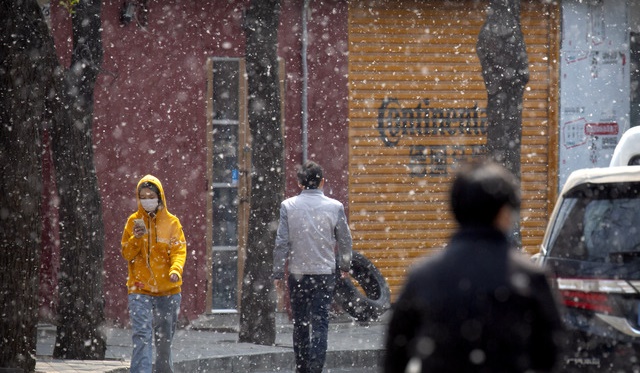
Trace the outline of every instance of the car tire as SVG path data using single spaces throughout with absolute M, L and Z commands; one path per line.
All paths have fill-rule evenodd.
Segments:
M 351 277 L 343 278 L 339 276 L 336 283 L 335 296 L 336 302 L 350 315 L 358 321 L 364 322 L 377 320 L 382 314 L 390 308 L 390 304 L 391 296 L 389 287 L 387 282 L 375 265 L 360 253 L 354 251 L 351 263 Z M 364 293 L 356 287 L 352 279 L 356 281 Z

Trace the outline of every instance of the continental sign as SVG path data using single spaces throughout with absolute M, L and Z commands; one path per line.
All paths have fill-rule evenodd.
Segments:
M 414 137 L 427 136 L 484 135 L 486 131 L 487 122 L 486 109 L 478 108 L 476 104 L 471 108 L 429 108 L 429 99 L 425 99 L 414 108 L 403 108 L 396 98 L 388 98 L 383 100 L 378 110 L 378 129 L 381 138 L 385 145 L 390 147 L 397 146 L 402 136 L 410 136 Z
M 430 103 L 429 99 L 424 99 L 414 108 L 408 108 L 402 107 L 396 98 L 388 98 L 383 100 L 378 110 L 378 129 L 382 142 L 389 147 L 394 147 L 398 145 L 403 137 L 419 138 L 424 137 L 444 137 L 441 145 L 410 145 L 410 153 L 408 167 L 411 176 L 416 177 L 435 176 L 449 174 L 451 168 L 460 158 L 485 154 L 484 145 L 457 145 L 454 141 L 447 141 L 445 137 L 464 136 L 475 136 L 480 137 L 486 135 L 487 124 L 486 109 L 477 108 L 477 104 L 470 108 L 435 108 L 429 107 Z

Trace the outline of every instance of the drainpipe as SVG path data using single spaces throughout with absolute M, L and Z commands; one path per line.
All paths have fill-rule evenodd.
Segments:
M 302 12 L 302 44 L 301 48 L 302 72 L 302 96 L 301 100 L 302 126 L 302 162 L 304 163 L 308 158 L 308 82 L 308 75 L 307 52 L 308 42 L 307 15 L 309 3 L 309 0 L 304 0 Z

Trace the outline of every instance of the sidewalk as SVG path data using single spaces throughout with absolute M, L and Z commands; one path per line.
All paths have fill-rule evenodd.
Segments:
M 285 322 L 277 322 L 276 346 L 266 346 L 247 343 L 238 343 L 238 331 L 217 331 L 192 325 L 176 331 L 173 347 L 174 367 L 176 373 L 187 372 L 263 372 L 276 371 L 285 372 L 294 370 L 292 342 L 292 325 Z M 345 317 L 330 321 L 329 330 L 328 352 L 325 367 L 329 369 L 344 368 L 370 368 L 371 373 L 376 372 L 382 353 L 384 341 L 385 322 L 362 324 Z M 106 360 L 98 361 L 56 360 L 52 359 L 53 345 L 55 341 L 55 327 L 48 325 L 40 325 L 38 329 L 36 373 L 74 373 L 83 372 L 116 373 L 128 372 L 131 350 L 131 330 L 112 327 L 105 328 L 107 343 Z

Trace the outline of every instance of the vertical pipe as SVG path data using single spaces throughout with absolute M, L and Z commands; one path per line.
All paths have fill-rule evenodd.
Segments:
M 309 3 L 309 0 L 304 0 L 302 12 L 302 44 L 301 49 L 302 71 L 302 106 L 301 110 L 302 118 L 302 162 L 304 163 L 308 158 L 308 73 L 307 54 L 308 40 L 307 15 Z

